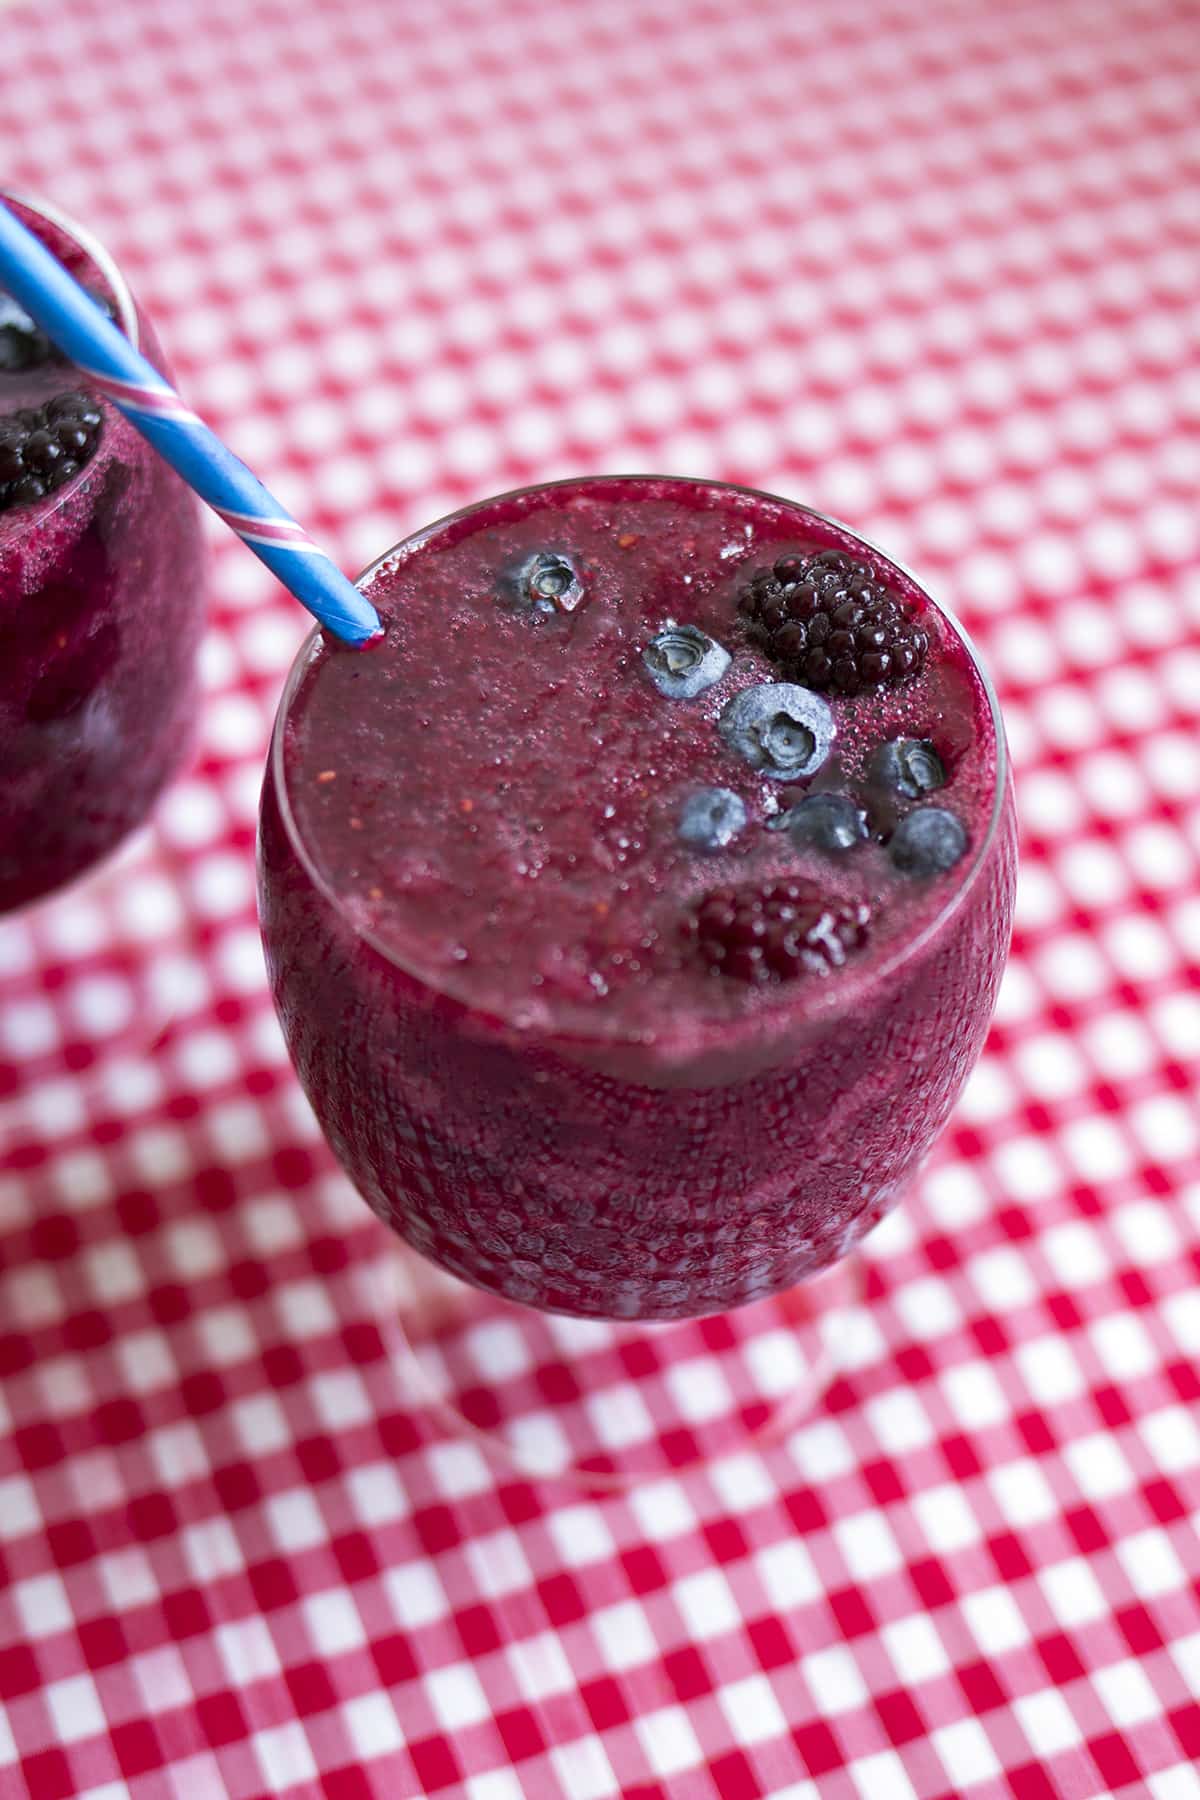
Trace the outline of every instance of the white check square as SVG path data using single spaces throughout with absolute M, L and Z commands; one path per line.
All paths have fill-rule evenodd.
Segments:
M 66 1589 L 60 1577 L 52 1572 L 15 1583 L 10 1591 L 25 1636 L 31 1639 L 45 1638 L 67 1629 L 73 1622 L 73 1613 Z
M 44 1691 L 44 1697 L 58 1737 L 64 1743 L 73 1743 L 105 1732 L 107 1727 L 103 1708 L 91 1675 L 84 1673 L 50 1684 Z
M 821 1714 L 832 1714 L 857 1709 L 869 1700 L 868 1690 L 850 1649 L 840 1645 L 832 1645 L 823 1650 L 801 1658 L 801 1672 L 816 1701 Z
M 1128 1729 L 1160 1716 L 1164 1709 L 1159 1697 L 1141 1665 L 1130 1658 L 1119 1663 L 1092 1672 L 1091 1679 L 1114 1725 L 1121 1730 Z
M 810 1553 L 799 1538 L 789 1538 L 758 1552 L 753 1560 L 762 1587 L 770 1604 L 780 1612 L 815 1601 L 824 1594 L 825 1588 Z
M 696 1515 L 681 1484 L 673 1480 L 655 1480 L 639 1484 L 631 1489 L 628 1499 L 642 1534 L 652 1541 L 659 1542 L 687 1534 L 696 1529 Z
M 315 1782 L 318 1772 L 316 1762 L 301 1723 L 293 1721 L 268 1730 L 255 1732 L 252 1741 L 256 1756 L 270 1791 L 279 1793 L 305 1782 Z
M 614 1541 L 603 1514 L 598 1507 L 581 1504 L 557 1510 L 549 1515 L 547 1524 L 559 1557 L 567 1567 L 576 1567 L 611 1558 L 615 1552 Z
M 564 1794 L 570 1795 L 572 1800 L 609 1800 L 620 1793 L 620 1788 L 608 1758 L 599 1740 L 594 1737 L 580 1739 L 551 1750 L 550 1759 Z
M 860 1513 L 835 1522 L 832 1528 L 832 1535 L 844 1559 L 850 1574 L 857 1581 L 868 1581 L 893 1572 L 902 1566 L 903 1557 L 885 1516 L 880 1510 Z
M 341 1713 L 348 1735 L 357 1755 L 366 1761 L 392 1754 L 403 1748 L 405 1740 L 390 1696 L 384 1692 L 369 1692 L 347 1702 L 342 1706 Z
M 956 1788 L 963 1788 L 1002 1775 L 1002 1766 L 981 1723 L 975 1719 L 962 1719 L 932 1732 L 932 1744 Z
M 1015 1600 L 1007 1588 L 996 1586 L 964 1596 L 961 1602 L 962 1611 L 981 1653 L 988 1658 L 1019 1648 L 1029 1641 L 1030 1632 Z
M 771 1683 L 765 1675 L 752 1675 L 722 1688 L 717 1697 L 731 1734 L 740 1745 L 749 1745 L 786 1736 L 788 1728 L 787 1721 Z
M 1097 1579 L 1088 1563 L 1081 1557 L 1073 1557 L 1038 1571 L 1036 1578 L 1059 1626 L 1068 1629 L 1095 1621 L 1109 1613 L 1108 1603 Z
M 573 1686 L 575 1678 L 557 1633 L 547 1631 L 531 1637 L 517 1640 L 506 1647 L 505 1653 L 523 1698 L 535 1703 L 551 1694 L 566 1692 Z
M 912 1506 L 930 1548 L 937 1553 L 946 1554 L 963 1549 L 979 1541 L 982 1534 L 980 1524 L 959 1487 L 942 1483 L 913 1497 Z
M 590 1625 L 600 1645 L 606 1667 L 618 1671 L 652 1662 L 657 1653 L 657 1643 L 641 1606 L 635 1600 L 628 1600 L 591 1614 Z
M 445 1616 L 450 1605 L 434 1567 L 423 1559 L 398 1566 L 384 1573 L 383 1582 L 394 1617 L 402 1628 L 412 1629 L 432 1623 Z
M 693 1639 L 704 1640 L 737 1630 L 741 1621 L 740 1609 L 728 1582 L 719 1569 L 711 1568 L 687 1577 L 673 1585 L 671 1592 Z
M 672 1706 L 638 1717 L 633 1726 L 653 1773 L 658 1776 L 668 1777 L 697 1766 L 703 1759 L 703 1751 L 684 1709 L 679 1706 Z
M 911 1617 L 881 1626 L 881 1636 L 892 1662 L 898 1682 L 908 1686 L 929 1681 L 946 1673 L 951 1665 L 941 1638 L 932 1620 L 919 1612 Z
M 1056 1689 L 1047 1688 L 1035 1694 L 1014 1698 L 1013 1710 L 1035 1754 L 1042 1757 L 1049 1757 L 1071 1749 L 1081 1742 L 1083 1734 L 1066 1701 Z
M 306 1597 L 302 1602 L 302 1608 L 313 1647 L 321 1658 L 332 1657 L 362 1646 L 366 1640 L 366 1634 L 358 1610 L 350 1593 L 342 1589 L 332 1589 Z
M 432 1709 L 443 1729 L 451 1733 L 489 1718 L 491 1709 L 485 1692 L 473 1668 L 467 1663 L 459 1663 L 448 1667 L 429 1671 L 424 1678 L 424 1686 Z
M 884 1795 L 888 1800 L 920 1800 L 899 1755 L 893 1751 L 885 1751 L 863 1758 L 857 1759 L 849 1765 L 848 1772 L 862 1800 L 881 1800 Z

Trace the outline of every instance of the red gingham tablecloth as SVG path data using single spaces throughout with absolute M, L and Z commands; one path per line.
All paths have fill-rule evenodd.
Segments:
M 252 847 L 259 772 L 276 695 L 305 622 L 250 556 L 216 527 L 203 751 L 162 814 L 195 944 L 187 1009 L 157 1055 L 104 1086 L 47 1080 L 5 1144 L 0 1182 L 0 1796 L 151 1800 L 300 1795 L 847 1800 L 1200 1797 L 1200 1371 L 1200 804 L 1200 15 L 1193 0 L 448 0 L 73 0 L 4 9 L 0 120 L 6 177 L 89 221 L 129 272 L 193 401 L 353 570 L 411 528 L 476 495 L 579 470 L 645 468 L 729 477 L 806 498 L 886 545 L 960 609 L 999 679 L 1017 765 L 1025 854 L 1015 949 L 990 1047 L 921 1190 L 870 1242 L 870 1297 L 828 1400 L 785 1445 L 605 1498 L 513 1479 L 413 1410 L 356 1278 L 379 1238 L 325 1151 L 289 1071 L 267 999 L 253 909 Z M 67 959 L 48 1002 L 50 1035 L 80 973 Z

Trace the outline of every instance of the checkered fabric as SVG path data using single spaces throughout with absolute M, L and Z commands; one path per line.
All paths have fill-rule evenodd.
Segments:
M 8 1124 L 0 1186 L 0 1793 L 4 1800 L 242 1800 L 270 1796 L 744 1800 L 1025 1800 L 1200 1797 L 1200 1297 L 1200 313 L 1200 15 L 1190 0 L 304 0 L 64 0 L 3 11 L 0 122 L 7 178 L 89 221 L 126 267 L 194 402 L 350 569 L 456 503 L 522 482 L 589 469 L 645 468 L 735 478 L 807 499 L 886 545 L 961 611 L 1000 683 L 1017 766 L 1025 849 L 1015 950 L 991 1044 L 920 1193 L 870 1241 L 870 1294 L 827 1402 L 784 1444 L 602 1498 L 511 1478 L 411 1407 L 363 1295 L 377 1229 L 335 1170 L 289 1072 L 266 995 L 251 894 L 258 775 L 276 695 L 305 623 L 251 557 L 213 525 L 215 589 L 201 755 L 161 820 L 193 946 L 184 1007 L 158 1051 L 97 1086 L 60 1070 Z M 60 950 L 32 1047 L 52 1052 L 83 984 L 107 978 L 86 935 Z

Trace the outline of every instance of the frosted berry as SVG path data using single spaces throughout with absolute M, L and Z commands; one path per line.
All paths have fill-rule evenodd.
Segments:
M 546 613 L 573 612 L 585 598 L 585 588 L 576 566 L 568 556 L 552 551 L 537 551 L 508 573 L 505 583 L 505 597 L 520 610 Z
M 731 659 L 728 651 L 696 626 L 671 624 L 659 631 L 642 650 L 643 663 L 651 679 L 662 694 L 672 699 L 693 699 L 721 680 L 730 666 Z
M 741 691 L 723 708 L 717 727 L 727 744 L 757 771 L 776 781 L 795 781 L 811 778 L 828 758 L 834 735 L 834 720 L 828 704 L 814 692 L 791 683 L 764 683 Z
M 691 848 L 706 851 L 724 849 L 747 824 L 747 812 L 743 800 L 729 788 L 711 787 L 698 790 L 687 798 L 681 810 L 678 826 L 678 837 Z
M 879 745 L 871 758 L 868 771 L 871 782 L 889 793 L 911 799 L 917 799 L 942 787 L 946 779 L 945 768 L 933 745 L 925 739 L 899 738 Z
M 836 855 L 851 849 L 868 836 L 865 814 L 849 796 L 833 792 L 819 792 L 810 795 L 772 821 L 772 829 L 787 830 L 796 846 L 811 846 Z
M 720 887 L 707 893 L 683 920 L 683 936 L 690 953 L 716 974 L 746 983 L 760 985 L 793 980 L 805 974 L 824 975 L 839 967 L 867 942 L 869 910 L 864 903 L 850 903 L 825 896 L 815 882 L 798 879 L 761 886 Z
M 955 814 L 939 807 L 929 806 L 916 809 L 900 822 L 890 840 L 888 848 L 891 861 L 902 873 L 916 877 L 927 877 L 946 872 L 960 860 L 967 846 L 967 832 Z

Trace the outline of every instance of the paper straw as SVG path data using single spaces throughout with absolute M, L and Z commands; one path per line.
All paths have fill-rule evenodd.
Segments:
M 167 381 L 134 347 L 33 232 L 0 201 L 0 286 L 7 290 L 79 370 L 86 383 L 110 399 L 183 479 L 241 538 L 327 630 L 354 646 L 379 636 L 381 623 L 373 607 L 246 467 L 184 403 Z

